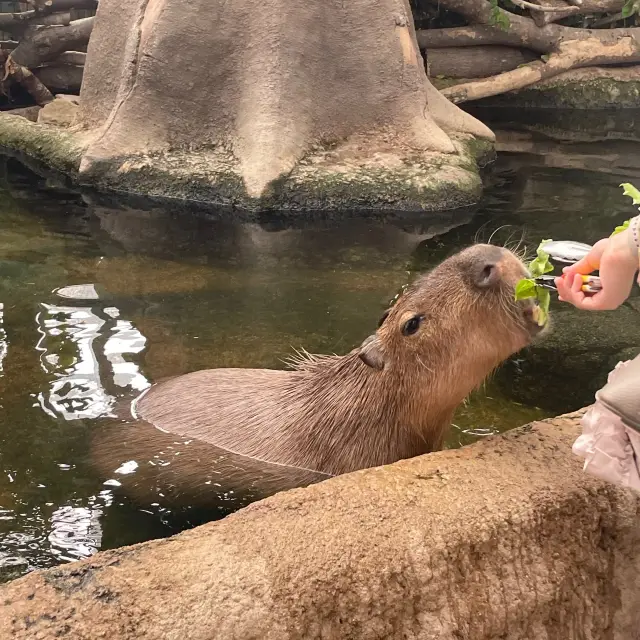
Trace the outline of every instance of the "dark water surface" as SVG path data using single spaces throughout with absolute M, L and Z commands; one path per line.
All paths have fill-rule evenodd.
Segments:
M 209 367 L 279 367 L 295 346 L 314 352 L 347 352 L 373 331 L 382 310 L 409 278 L 477 238 L 485 241 L 497 229 L 493 242 L 518 241 L 524 232 L 527 246 L 534 248 L 543 237 L 594 242 L 634 212 L 618 186 L 623 181 L 640 182 L 640 144 L 631 139 L 559 142 L 557 132 L 532 132 L 516 123 L 499 138 L 505 150 L 492 172 L 486 197 L 475 216 L 460 213 L 456 221 L 471 220 L 447 232 L 449 216 L 378 220 L 319 218 L 307 223 L 269 218 L 244 222 L 147 204 L 117 202 L 68 190 L 30 172 L 14 160 L 0 158 L 0 581 L 109 548 L 161 536 L 218 517 L 259 496 L 260 490 L 239 498 L 209 473 L 198 481 L 203 504 L 166 504 L 155 475 L 147 497 L 130 498 L 122 488 L 143 461 L 169 474 L 174 456 L 185 453 L 208 463 L 214 454 L 189 452 L 170 437 L 163 451 L 142 460 L 108 420 L 119 400 L 130 398 L 160 378 Z M 584 406 L 617 360 L 638 351 L 640 308 L 636 299 L 614 313 L 586 315 L 556 304 L 553 334 L 508 362 L 458 413 L 447 444 L 454 447 L 535 419 Z M 101 466 L 95 464 L 96 443 L 105 435 L 124 448 Z M 265 477 L 272 472 L 254 469 L 249 461 L 226 460 L 225 464 Z M 75 290 L 75 299 L 61 297 L 58 290 L 71 285 L 94 285 Z M 292 482 L 303 485 L 314 479 L 295 477 Z

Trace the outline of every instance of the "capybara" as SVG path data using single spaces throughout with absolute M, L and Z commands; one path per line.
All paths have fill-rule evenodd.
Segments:
M 200 440 L 235 453 L 266 461 L 334 475 L 404 459 L 439 449 L 458 405 L 504 360 L 527 345 L 543 329 L 536 323 L 535 301 L 514 301 L 515 285 L 528 271 L 512 251 L 492 245 L 476 244 L 452 256 L 411 284 L 382 317 L 377 331 L 348 355 L 302 355 L 288 371 L 261 369 L 217 369 L 200 371 L 170 379 L 151 387 L 134 403 L 136 416 L 169 433 Z

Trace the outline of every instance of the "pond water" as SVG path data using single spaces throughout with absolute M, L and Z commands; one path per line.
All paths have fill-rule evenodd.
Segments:
M 109 427 L 105 421 L 119 398 L 128 398 L 160 378 L 210 367 L 280 367 L 295 347 L 323 353 L 348 351 L 373 330 L 383 309 L 413 274 L 435 264 L 460 247 L 495 233 L 493 243 L 523 240 L 532 249 L 545 237 L 594 242 L 633 213 L 618 184 L 622 181 L 640 182 L 640 144 L 621 135 L 614 140 L 560 142 L 556 133 L 536 131 L 502 115 L 501 156 L 489 175 L 486 196 L 477 211 L 435 216 L 386 216 L 366 220 L 349 215 L 317 216 L 308 221 L 272 215 L 253 219 L 235 219 L 226 212 L 190 211 L 134 200 L 121 201 L 75 191 L 52 179 L 39 176 L 11 158 L 0 159 L 0 581 L 40 568 L 88 556 L 96 551 L 164 536 L 222 515 L 238 507 L 232 496 L 209 485 L 211 505 L 161 506 L 155 499 L 135 500 L 122 492 L 113 476 L 98 470 L 91 459 L 92 441 Z M 554 304 L 554 332 L 511 360 L 457 413 L 447 443 L 452 448 L 539 418 L 585 406 L 617 360 L 639 350 L 640 304 L 635 298 L 618 311 L 595 316 Z M 607 131 L 625 130 L 625 125 L 614 124 Z

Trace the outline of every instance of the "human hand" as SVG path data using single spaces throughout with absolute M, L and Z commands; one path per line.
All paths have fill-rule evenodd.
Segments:
M 594 311 L 613 310 L 620 306 L 630 295 L 635 275 L 639 267 L 639 255 L 630 236 L 630 232 L 628 230 L 597 242 L 586 257 L 575 264 L 563 269 L 563 275 L 554 280 L 561 300 L 569 303 L 580 309 Z M 583 283 L 581 275 L 591 273 L 598 269 L 602 288 L 596 295 L 586 295 L 582 290 Z

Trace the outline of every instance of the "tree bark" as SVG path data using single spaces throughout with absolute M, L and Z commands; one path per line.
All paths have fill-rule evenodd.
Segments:
M 250 198 L 260 198 L 296 167 L 303 157 L 328 141 L 342 147 L 345 157 L 369 153 L 372 147 L 452 154 L 458 151 L 449 134 L 463 132 L 493 139 L 491 130 L 447 101 L 428 81 L 416 43 L 411 11 L 407 0 L 324 0 L 320 2 L 305 0 L 207 0 L 148 2 L 144 0 L 101 0 L 95 32 L 90 41 L 82 90 L 81 123 L 99 133 L 86 152 L 79 170 L 87 175 L 124 157 L 139 156 L 171 149 L 232 149 L 234 166 Z M 366 135 L 366 144 L 349 148 L 342 142 Z M 362 15 L 367 15 L 367 29 L 362 28 Z
M 31 34 L 12 52 L 11 56 L 17 64 L 29 68 L 35 68 L 69 50 L 73 50 L 86 45 L 89 40 L 94 25 L 94 16 L 72 22 L 68 27 L 44 27 Z
M 474 47 L 467 47 L 429 48 L 428 53 L 428 59 L 431 77 L 444 76 L 454 78 L 483 78 L 499 74 L 516 68 L 520 65 L 531 62 L 537 58 L 536 54 L 528 50 L 501 46 L 478 46 Z
M 595 39 L 565 42 L 560 44 L 557 53 L 551 54 L 546 62 L 538 61 L 494 77 L 462 84 L 443 89 L 442 93 L 455 103 L 484 98 L 506 92 L 523 88 L 541 80 L 548 79 L 568 70 L 588 66 L 595 66 L 628 62 L 640 62 L 640 42 L 628 36 L 613 44 L 604 44 Z
M 521 48 L 525 47 L 519 35 L 491 27 L 479 25 L 481 26 L 472 26 L 436 29 L 418 30 L 416 34 L 418 43 L 421 49 L 429 51 L 433 49 L 455 47 L 498 46 L 503 46 L 515 48 Z M 541 53 L 547 53 L 546 47 Z

